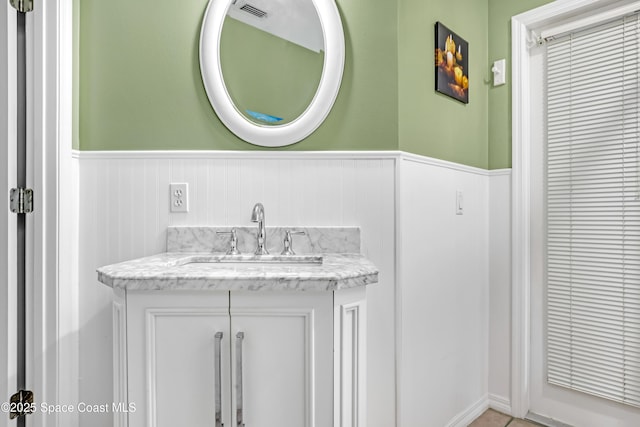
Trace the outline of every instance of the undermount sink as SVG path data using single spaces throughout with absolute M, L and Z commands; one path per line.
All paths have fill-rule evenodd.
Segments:
M 208 255 L 206 256 L 191 256 L 180 261 L 178 265 L 184 268 L 208 266 L 222 268 L 239 267 L 268 266 L 289 267 L 322 265 L 323 260 L 321 256 L 297 255 L 288 255 L 286 256 L 276 255 Z
M 212 290 L 221 291 L 332 291 L 363 286 L 378 282 L 378 269 L 360 253 L 360 231 L 355 227 L 310 227 L 293 229 L 284 227 L 261 230 L 262 243 L 271 242 L 270 246 L 262 245 L 262 249 L 272 254 L 254 254 L 261 247 L 255 243 L 256 234 L 253 227 L 235 227 L 229 232 L 227 227 L 170 227 L 167 232 L 167 243 L 166 252 L 97 268 L 98 281 L 114 288 L 135 291 Z M 289 253 L 293 251 L 291 234 L 305 235 L 293 244 L 300 255 Z M 219 234 L 231 234 L 229 239 L 222 239 Z M 234 250 L 242 253 L 233 254 Z

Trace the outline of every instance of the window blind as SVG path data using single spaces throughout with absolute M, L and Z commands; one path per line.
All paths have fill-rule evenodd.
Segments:
M 546 244 L 547 320 L 547 374 L 549 383 L 640 407 L 640 276 L 639 99 L 640 39 L 638 14 L 570 34 L 547 45 Z

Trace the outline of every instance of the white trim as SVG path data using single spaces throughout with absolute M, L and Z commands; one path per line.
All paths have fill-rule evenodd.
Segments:
M 544 426 L 551 427 L 574 427 L 563 423 L 559 421 L 536 414 L 532 413 L 528 413 L 525 419 L 529 421 L 532 421 Z
M 503 169 L 496 169 L 490 170 L 488 171 L 490 176 L 511 176 L 512 174 L 512 169 L 510 168 L 505 168 Z
M 118 404 L 128 404 L 129 401 L 128 396 L 127 382 L 128 376 L 127 348 L 126 299 L 126 291 L 121 288 L 114 288 L 114 297 L 112 305 L 113 356 L 113 403 Z M 113 423 L 114 427 L 128 427 L 128 413 L 124 412 L 113 413 Z
M 362 336 L 361 325 L 363 320 L 360 311 L 361 301 L 340 305 L 340 322 L 340 363 L 341 371 L 339 389 L 340 401 L 339 418 L 339 425 L 351 425 L 365 427 L 367 423 L 362 421 L 360 416 L 366 414 L 366 402 L 361 398 L 363 380 L 366 373 L 366 367 L 360 365 L 361 359 L 359 355 L 363 348 L 361 344 Z M 347 334 L 347 330 L 351 330 L 351 334 Z M 351 414 L 350 418 L 344 414 Z M 351 393 L 346 392 L 351 389 Z
M 72 156 L 80 160 L 97 159 L 212 159 L 328 159 L 397 159 L 401 152 L 395 151 L 243 151 L 221 150 L 180 150 L 172 151 L 168 150 L 162 151 L 158 150 L 140 151 L 87 151 L 73 150 Z
M 77 256 L 77 230 L 77 195 L 75 191 L 78 181 L 71 157 L 72 113 L 72 60 L 73 56 L 72 33 L 72 0 L 42 1 L 27 17 L 28 103 L 28 184 L 34 191 L 34 212 L 27 217 L 28 294 L 27 325 L 28 340 L 27 385 L 33 389 L 40 402 L 74 403 L 78 398 L 78 357 Z M 36 412 L 32 419 L 33 426 L 78 426 L 78 414 L 43 414 Z M 63 200 L 72 200 L 64 205 Z
M 558 22 L 566 18 L 571 15 L 575 15 L 580 12 L 596 9 L 619 1 L 620 0 L 557 0 L 537 8 L 521 14 L 514 16 L 512 20 L 516 19 L 518 22 L 531 29 L 539 28 L 541 26 L 547 25 L 552 22 Z M 512 35 L 512 40 L 516 39 Z
M 518 16 L 512 19 L 512 136 L 512 163 L 513 167 L 512 182 L 512 338 L 511 404 L 514 417 L 523 417 L 529 409 L 529 379 L 530 369 L 529 365 L 530 305 L 530 252 L 529 248 L 530 234 L 530 173 L 529 169 L 530 147 L 530 109 L 528 101 L 529 97 L 529 56 L 527 46 L 528 29 Z
M 80 368 L 79 332 L 80 328 L 79 295 L 79 162 L 72 158 L 73 112 L 73 0 L 59 0 L 58 15 L 58 54 L 57 58 L 58 74 L 56 93 L 57 108 L 51 112 L 57 120 L 57 142 L 58 158 L 47 160 L 51 169 L 57 159 L 55 172 L 58 176 L 57 209 L 57 225 L 48 234 L 56 236 L 58 281 L 57 298 L 57 307 L 48 309 L 55 312 L 58 319 L 57 341 L 58 353 L 57 393 L 60 402 L 80 402 L 79 384 Z M 59 414 L 59 424 L 71 427 L 79 426 L 79 413 Z
M 470 424 L 477 418 L 485 412 L 488 408 L 488 398 L 486 394 L 483 397 L 469 407 L 458 414 L 449 421 L 446 425 L 446 427 L 466 427 Z
M 559 25 L 559 26 L 542 31 L 540 37 L 545 40 L 549 38 L 557 38 L 572 32 L 619 18 L 636 12 L 638 6 L 635 2 L 631 4 L 627 4 L 613 9 L 607 10 L 602 13 L 587 16 L 587 17 Z
M 92 151 L 72 150 L 72 157 L 79 160 L 102 159 L 236 159 L 321 159 L 325 160 L 354 159 L 360 160 L 373 159 L 399 159 L 485 176 L 494 175 L 507 175 L 511 173 L 511 169 L 503 169 L 489 170 L 425 156 L 396 150 L 384 151 L 253 151 L 217 150 L 168 150 L 104 151 Z
M 512 415 L 523 418 L 529 410 L 530 390 L 530 259 L 530 190 L 531 186 L 530 167 L 531 133 L 529 96 L 530 88 L 530 61 L 528 43 L 529 34 L 534 30 L 538 31 L 543 27 L 582 13 L 599 9 L 618 2 L 614 0 L 558 0 L 535 9 L 513 17 L 511 21 L 512 45 L 512 160 L 513 167 L 512 182 L 512 348 L 511 397 Z
M 488 406 L 493 409 L 508 415 L 511 415 L 511 403 L 509 398 L 489 393 Z
M 403 160 L 439 167 L 451 169 L 462 172 L 470 173 L 485 176 L 490 176 L 490 170 L 475 167 L 429 157 L 411 153 L 404 152 L 400 152 L 400 159 Z
M 367 427 L 367 383 L 366 379 L 367 367 L 367 314 L 366 289 L 362 287 L 349 289 L 334 294 L 333 311 L 334 333 L 333 339 L 334 347 L 334 354 L 333 359 L 334 367 L 333 426 Z

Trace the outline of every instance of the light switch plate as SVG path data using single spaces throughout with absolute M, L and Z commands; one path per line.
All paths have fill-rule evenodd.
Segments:
M 170 212 L 188 212 L 188 183 L 170 183 Z
M 493 86 L 498 86 L 506 84 L 506 59 L 502 59 L 494 62 L 492 67 L 493 77 Z
M 456 193 L 456 215 L 463 215 L 464 213 L 464 206 L 463 193 L 461 190 L 457 190 Z

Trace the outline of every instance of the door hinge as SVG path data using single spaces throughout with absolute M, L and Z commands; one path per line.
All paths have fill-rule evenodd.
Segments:
M 33 0 L 9 0 L 11 6 L 15 8 L 18 12 L 24 13 L 33 11 Z
M 29 213 L 33 211 L 33 190 L 29 189 L 21 188 L 12 188 L 10 191 L 10 208 L 11 212 L 21 214 Z
M 32 414 L 35 410 L 34 396 L 32 391 L 26 390 L 21 390 L 11 396 L 9 405 L 10 419 L 13 419 L 22 416 Z

